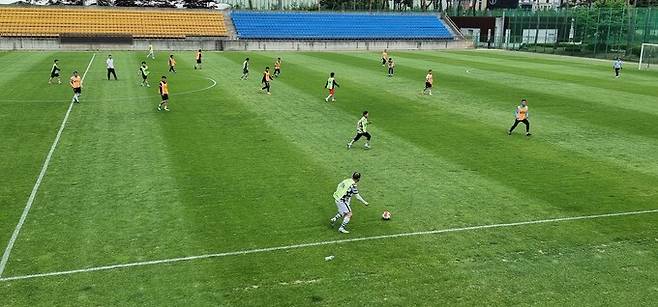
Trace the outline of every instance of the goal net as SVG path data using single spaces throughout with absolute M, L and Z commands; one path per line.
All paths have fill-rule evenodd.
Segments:
M 639 70 L 654 68 L 652 69 L 658 68 L 658 44 L 643 43 L 641 47 L 640 57 L 639 62 Z

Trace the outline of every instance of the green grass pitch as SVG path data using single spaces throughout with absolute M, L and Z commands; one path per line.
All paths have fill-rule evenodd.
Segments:
M 171 113 L 158 112 L 157 79 L 167 71 L 166 52 L 149 61 L 152 87 L 140 87 L 137 69 L 146 52 L 113 52 L 119 81 L 105 80 L 105 52 L 98 52 L 85 78 L 82 103 L 74 105 L 35 200 L 10 255 L 3 278 L 139 262 L 355 238 L 557 218 L 658 209 L 658 74 L 626 65 L 619 80 L 613 77 L 612 62 L 500 51 L 447 51 L 443 52 L 390 52 L 397 64 L 396 76 L 388 79 L 376 53 L 206 52 L 203 70 L 193 70 L 194 53 L 177 51 L 178 74 L 169 74 Z M 658 301 L 658 213 L 643 214 L 480 229 L 324 245 L 70 274 L 0 281 L 0 306 L 239 305 L 243 306 L 516 305 L 651 305 Z M 59 58 L 65 84 L 74 68 L 83 73 L 93 53 L 71 52 L 0 52 L 0 253 L 11 237 L 71 100 L 69 86 L 46 84 L 53 59 Z M 331 196 L 338 182 L 354 171 L 363 173 L 359 188 L 370 207 L 354 201 L 350 235 L 341 235 L 327 223 L 336 210 Z M 360 142 L 349 151 L 345 147 L 363 110 L 370 110 L 372 149 L 364 150 Z M 524 137 L 522 124 L 511 137 L 505 133 L 513 121 L 513 111 L 521 97 L 529 100 L 533 137 Z M 283 59 L 282 76 L 272 82 L 272 96 L 260 92 L 261 71 L 278 57 Z M 325 103 L 324 81 L 333 70 L 340 85 L 335 103 Z M 430 67 L 435 73 L 434 96 L 421 96 L 425 73 Z M 239 80 L 243 58 L 252 59 L 250 80 Z M 384 209 L 392 212 L 392 221 L 381 221 Z

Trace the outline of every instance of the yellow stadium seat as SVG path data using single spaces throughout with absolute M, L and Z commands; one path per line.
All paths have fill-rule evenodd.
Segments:
M 0 36 L 35 36 L 56 37 L 63 33 L 88 34 L 129 34 L 136 38 L 180 38 L 198 36 L 228 36 L 223 14 L 211 11 L 158 10 L 103 9 L 63 8 L 0 8 Z

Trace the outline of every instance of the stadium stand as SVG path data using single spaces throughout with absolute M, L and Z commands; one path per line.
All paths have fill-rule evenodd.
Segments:
M 439 40 L 453 39 L 453 35 L 444 23 L 436 15 L 424 14 L 388 14 L 340 13 L 258 12 L 235 11 L 231 13 L 231 17 L 237 31 L 238 39 L 292 39 L 355 40 Z
M 49 8 L 0 8 L 0 36 L 19 37 L 58 37 L 62 34 L 111 35 L 131 35 L 135 38 L 166 38 L 207 37 L 219 37 L 228 35 L 224 20 L 224 15 L 218 12 L 189 10 L 140 10 L 118 9 Z

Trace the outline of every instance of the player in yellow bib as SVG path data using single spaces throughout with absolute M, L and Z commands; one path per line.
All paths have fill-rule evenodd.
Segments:
M 366 206 L 370 204 L 361 197 L 357 188 L 357 184 L 360 180 L 361 174 L 357 172 L 354 172 L 351 177 L 346 179 L 339 183 L 336 190 L 333 195 L 337 208 L 337 214 L 329 220 L 332 227 L 333 227 L 339 218 L 344 217 L 338 231 L 345 234 L 349 233 L 346 228 L 347 225 L 350 221 L 352 215 L 352 211 L 350 205 L 352 195 Z
M 367 129 L 368 125 L 368 121 L 369 113 L 368 111 L 363 111 L 363 115 L 361 119 L 357 122 L 356 131 L 357 129 L 356 135 L 347 145 L 347 149 L 351 149 L 352 145 L 362 137 L 366 137 L 366 141 L 364 147 L 366 149 L 370 149 L 370 147 L 369 143 L 371 139 L 371 136 Z
M 524 124 L 526 128 L 526 136 L 530 136 L 531 135 L 530 130 L 530 124 L 528 120 L 529 116 L 528 108 L 526 99 L 522 99 L 520 105 L 516 107 L 515 114 L 515 121 L 512 127 L 508 130 L 508 135 L 511 135 L 513 131 L 517 126 L 520 123 L 524 123 Z
M 153 46 L 150 42 L 148 46 L 148 51 L 147 58 L 150 58 L 154 60 L 155 58 Z

